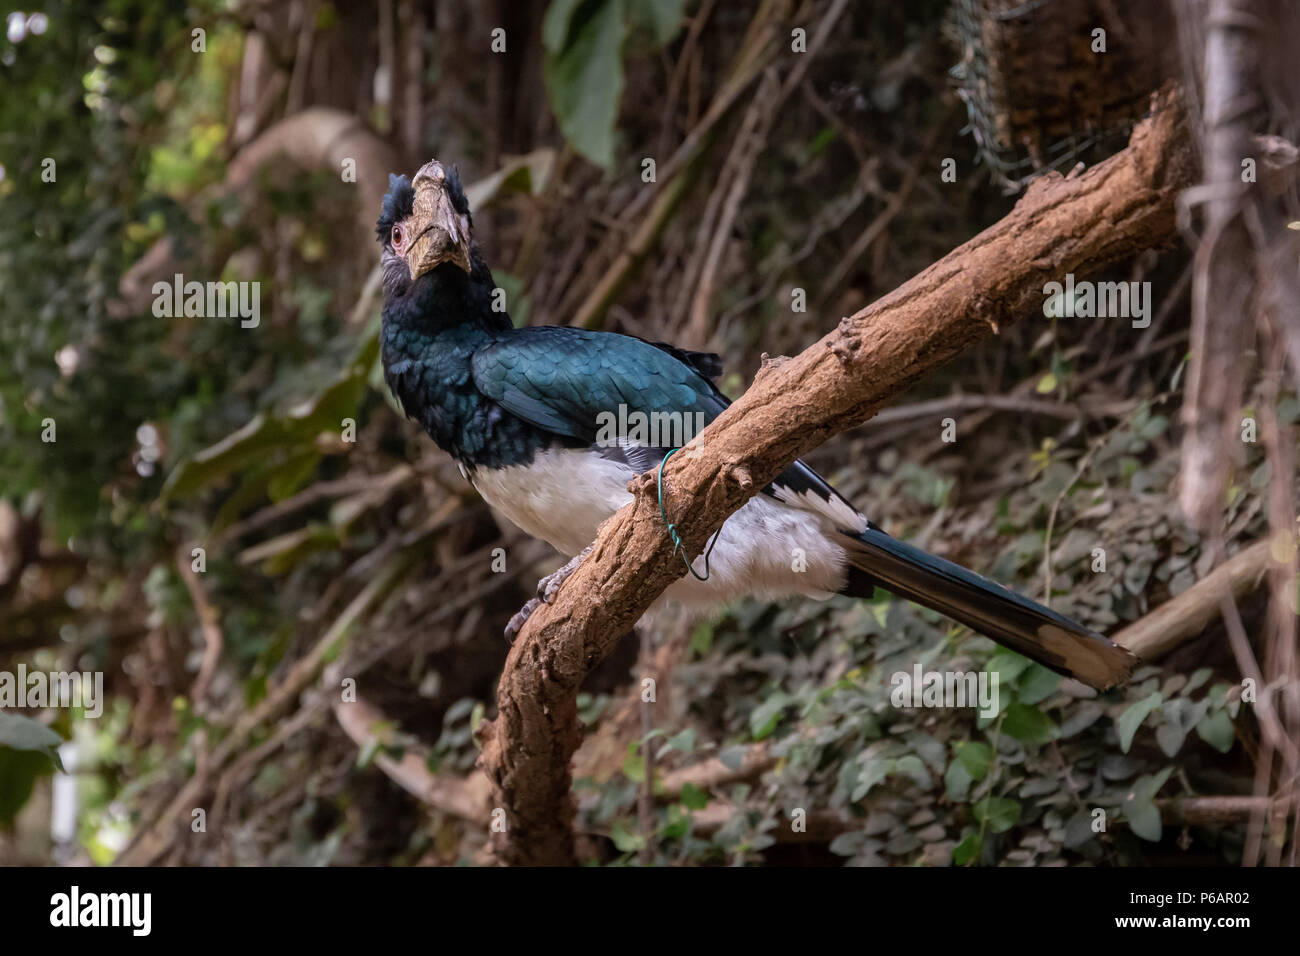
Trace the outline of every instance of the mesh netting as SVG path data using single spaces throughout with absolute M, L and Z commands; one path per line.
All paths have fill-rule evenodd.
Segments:
M 1176 68 L 1174 24 L 1165 0 L 955 0 L 954 25 L 962 56 L 952 71 L 968 110 L 970 125 L 981 159 L 1008 190 L 1015 191 L 1036 173 L 1078 161 L 1094 161 L 1123 146 L 1133 123 L 1146 112 L 1150 94 Z M 1094 51 L 1096 29 L 1104 30 L 1105 53 Z

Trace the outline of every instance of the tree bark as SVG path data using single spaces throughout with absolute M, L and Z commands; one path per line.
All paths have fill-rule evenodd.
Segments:
M 792 461 L 842 430 L 858 425 L 924 375 L 1021 316 L 1042 311 L 1045 282 L 1062 281 L 1067 273 L 1087 274 L 1169 240 L 1175 235 L 1175 199 L 1196 175 L 1183 112 L 1173 92 L 1166 91 L 1153 98 L 1154 114 L 1136 127 L 1127 149 L 1079 176 L 1048 175 L 1033 183 L 1010 214 L 894 291 L 853 316 L 794 359 L 766 360 L 748 392 L 675 456 L 663 470 L 666 514 L 677 526 L 692 556 L 724 520 Z M 569 762 L 580 740 L 575 699 L 583 679 L 667 586 L 684 573 L 659 514 L 654 471 L 630 482 L 636 499 L 603 524 L 593 548 L 550 605 L 535 611 L 508 655 L 498 691 L 499 716 L 482 727 L 480 764 L 493 784 L 495 805 L 505 809 L 506 829 L 494 835 L 494 851 L 500 861 L 515 865 L 564 865 L 576 862 Z

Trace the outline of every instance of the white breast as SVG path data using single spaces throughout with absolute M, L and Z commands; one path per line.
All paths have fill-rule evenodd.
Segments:
M 470 477 L 483 498 L 524 531 L 549 543 L 566 556 L 576 555 L 594 540 L 599 524 L 632 499 L 625 486 L 634 475 L 631 469 L 620 462 L 592 454 L 584 450 L 555 449 L 539 451 L 530 464 L 490 470 L 482 468 Z
M 830 533 L 838 514 L 819 514 L 802 501 L 777 501 L 760 493 L 728 519 L 711 551 L 709 581 L 702 582 L 689 575 L 674 583 L 661 598 L 696 607 L 716 605 L 749 595 L 773 599 L 797 594 L 823 599 L 838 591 L 845 583 L 846 554 Z M 594 540 L 599 524 L 633 499 L 626 486 L 636 473 L 625 464 L 578 448 L 539 451 L 530 465 L 478 471 L 471 478 L 484 499 L 524 531 L 546 541 L 566 556 L 576 555 Z M 695 556 L 694 569 L 704 574 L 704 558 Z

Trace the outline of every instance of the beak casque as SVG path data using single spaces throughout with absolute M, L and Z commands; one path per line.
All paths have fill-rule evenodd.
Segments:
M 426 273 L 443 262 L 453 262 L 467 273 L 471 271 L 470 258 L 470 227 L 468 218 L 455 209 L 446 188 L 446 174 L 442 165 L 434 159 L 421 167 L 412 180 L 414 192 L 413 212 L 409 220 L 415 239 L 404 254 L 413 280 Z

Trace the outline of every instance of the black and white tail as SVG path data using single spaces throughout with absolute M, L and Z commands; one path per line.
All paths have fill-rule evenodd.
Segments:
M 1126 649 L 1075 622 L 958 565 L 896 539 L 873 526 L 858 534 L 842 533 L 850 564 L 861 574 L 852 574 L 844 593 L 856 596 L 870 596 L 872 584 L 943 614 L 1064 675 L 1072 677 L 1102 691 L 1128 679 L 1138 660 Z

